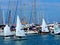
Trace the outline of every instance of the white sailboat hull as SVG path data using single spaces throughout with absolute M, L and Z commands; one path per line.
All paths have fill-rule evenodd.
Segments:
M 0 36 L 6 37 L 7 36 L 14 36 L 15 32 L 11 32 L 11 34 L 9 35 L 4 35 L 4 32 L 0 32 Z
M 54 34 L 59 35 L 60 35 L 60 29 L 57 22 L 56 24 L 55 22 L 54 29 Z
M 38 31 L 26 31 L 28 32 L 24 32 L 27 34 L 38 34 Z
M 55 34 L 60 34 L 60 31 L 56 31 L 56 32 L 53 33 Z

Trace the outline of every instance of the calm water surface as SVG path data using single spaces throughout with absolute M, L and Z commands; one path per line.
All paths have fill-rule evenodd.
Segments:
M 40 35 L 36 34 L 38 35 L 30 35 L 26 36 L 26 39 L 28 40 L 19 40 L 15 41 L 14 39 L 8 39 L 6 40 L 1 37 L 0 38 L 0 45 L 60 45 L 60 35 L 58 36 L 59 35 L 55 36 L 48 34 L 50 35 Z

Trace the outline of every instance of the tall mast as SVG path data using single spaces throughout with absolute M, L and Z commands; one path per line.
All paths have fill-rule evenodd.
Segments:
M 3 25 L 5 25 L 5 20 L 4 9 L 3 12 Z
M 25 15 L 26 9 L 25 11 L 26 7 L 26 4 L 24 2 L 24 12 L 23 19 L 23 23 L 26 24 L 27 23 L 26 14 Z
M 9 27 L 11 24 L 11 10 L 9 10 L 8 22 Z
M 44 3 L 42 6 L 42 11 L 41 12 L 42 14 L 42 18 L 44 18 Z
M 38 24 L 40 24 L 40 11 L 38 14 Z
M 20 16 L 21 22 L 23 22 L 22 13 L 22 0 L 20 0 Z
M 3 19 L 1 7 L 0 8 L 0 25 L 4 24 L 3 23 Z
M 17 12 L 18 4 L 18 0 L 17 0 L 15 8 L 15 13 L 13 21 L 13 24 L 15 27 L 16 23 L 16 18 Z
M 36 0 L 33 0 L 32 10 L 32 14 L 33 18 L 32 16 L 33 20 L 33 23 L 37 24 L 36 23 Z
M 10 0 L 9 1 L 9 5 L 8 9 L 9 7 L 8 14 L 8 25 L 11 26 L 11 11 Z

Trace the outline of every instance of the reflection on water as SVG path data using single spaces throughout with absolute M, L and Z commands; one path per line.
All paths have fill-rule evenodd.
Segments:
M 54 38 L 56 40 L 60 40 L 60 35 L 55 35 Z
M 24 42 L 22 41 L 15 41 L 15 45 L 23 45 Z
M 3 39 L 3 43 L 6 45 L 9 45 L 11 43 L 11 39 Z
M 0 45 L 60 45 L 60 35 L 40 35 L 36 34 L 38 35 L 30 35 L 26 36 L 26 39 L 28 40 L 16 40 L 16 41 L 13 39 L 6 39 L 0 38 Z

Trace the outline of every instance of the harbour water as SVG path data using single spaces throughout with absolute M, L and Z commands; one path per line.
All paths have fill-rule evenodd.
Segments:
M 8 39 L 3 39 L 3 37 L 0 37 L 0 45 L 60 45 L 60 35 L 55 35 L 57 36 L 52 35 L 48 34 L 50 35 L 42 35 L 36 34 L 38 35 L 29 35 L 25 37 L 27 39 L 25 40 L 20 40 Z

